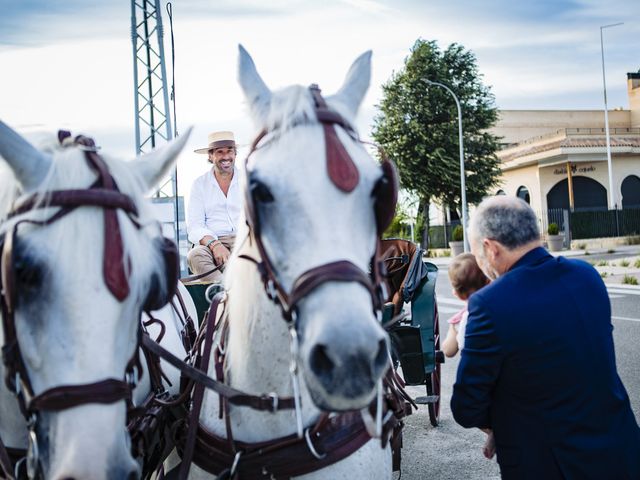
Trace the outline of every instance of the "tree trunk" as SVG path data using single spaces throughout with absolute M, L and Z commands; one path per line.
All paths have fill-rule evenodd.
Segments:
M 429 246 L 429 205 L 430 207 L 429 199 L 421 199 L 419 203 L 418 213 L 418 221 L 422 215 L 422 223 L 421 240 L 421 248 L 428 250 Z M 421 222 L 415 222 L 418 224 Z

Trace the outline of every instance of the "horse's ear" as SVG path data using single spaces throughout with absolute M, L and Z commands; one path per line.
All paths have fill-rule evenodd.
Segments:
M 266 117 L 268 113 L 271 100 L 271 92 L 258 73 L 253 60 L 249 54 L 242 45 L 239 45 L 238 70 L 238 79 L 246 99 L 248 102 L 252 112 L 256 119 L 262 123 L 266 122 Z
M 343 84 L 339 91 L 334 95 L 326 99 L 329 101 L 334 100 L 341 103 L 347 107 L 352 115 L 355 116 L 362 102 L 370 84 L 371 74 L 371 60 L 372 52 L 369 50 L 358 57 L 354 62 L 350 68 Z
M 160 147 L 155 149 L 149 153 L 138 156 L 131 164 L 132 168 L 145 183 L 146 187 L 150 190 L 154 189 L 161 180 L 167 175 L 187 141 L 192 131 L 193 127 L 189 127 L 189 129 L 179 137 Z
M 14 173 L 26 193 L 35 190 L 42 182 L 47 175 L 52 164 L 52 160 L 50 156 L 39 151 L 20 135 L 0 120 L 0 156 L 4 158 Z

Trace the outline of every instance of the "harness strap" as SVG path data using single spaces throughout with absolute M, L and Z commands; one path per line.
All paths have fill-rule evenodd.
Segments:
M 325 139 L 327 172 L 330 179 L 335 186 L 343 192 L 348 193 L 354 190 L 358 184 L 359 180 L 359 172 L 351 157 L 337 135 L 334 125 L 337 124 L 344 127 L 345 123 L 341 116 L 329 110 L 325 101 L 317 84 L 313 84 L 309 88 L 314 101 L 318 118 L 322 124 Z M 348 131 L 353 130 L 349 126 Z
M 376 298 L 374 287 L 369 277 L 362 270 L 352 263 L 346 260 L 343 260 L 317 266 L 305 272 L 296 279 L 289 297 L 289 303 L 288 308 L 291 309 L 303 298 L 316 288 L 324 283 L 331 281 L 346 282 L 354 282 L 359 283 L 367 289 L 373 299 Z
M 43 410 L 56 411 L 61 411 L 81 405 L 89 403 L 93 403 L 108 404 L 117 402 L 124 399 L 128 401 L 131 397 L 131 387 L 129 383 L 121 380 L 111 378 L 96 382 L 87 384 L 58 386 L 45 391 L 31 399 L 27 404 L 28 411 L 39 411 Z
M 186 363 L 158 344 L 146 334 L 142 334 L 142 346 L 157 355 L 182 372 L 185 376 L 206 388 L 214 391 L 220 395 L 228 399 L 232 405 L 249 407 L 256 410 L 273 412 L 276 411 L 294 409 L 293 397 L 280 397 L 268 395 L 259 396 L 247 394 L 214 379 L 208 376 L 205 372 Z M 204 369 L 206 372 L 206 364 Z
M 188 418 L 188 432 L 184 450 L 182 454 L 182 460 L 180 468 L 180 478 L 186 479 L 188 475 L 192 460 L 194 451 L 196 428 L 197 430 L 204 394 L 204 385 L 201 383 L 197 383 L 194 388 L 192 408 Z M 204 349 L 199 364 L 200 369 L 206 373 L 209 362 L 212 348 L 216 317 L 219 305 L 224 298 L 224 293 L 219 293 L 214 297 L 209 309 L 207 319 Z
M 138 211 L 136 206 L 131 197 L 118 191 L 111 190 L 95 187 L 97 188 L 83 189 L 55 190 L 47 193 L 45 200 L 45 207 L 52 207 L 75 208 L 81 206 L 89 206 L 113 208 L 120 209 L 130 214 L 138 216 Z M 8 218 L 12 218 L 35 208 L 42 196 L 34 194 L 28 197 L 16 204 Z
M 348 412 L 332 417 L 322 416 L 315 426 L 305 431 L 305 435 L 302 439 L 295 434 L 264 442 L 250 443 L 235 441 L 236 451 L 231 450 L 227 439 L 217 436 L 200 425 L 198 427 L 193 461 L 196 465 L 212 474 L 217 475 L 229 468 L 240 453 L 240 457 L 235 470 L 240 478 L 263 479 L 286 479 L 315 471 L 344 459 L 360 448 L 371 439 L 363 423 L 359 412 Z
M 223 265 L 219 265 L 205 272 L 200 274 L 196 274 L 185 277 L 180 278 L 180 282 L 184 283 L 182 284 L 187 284 L 194 281 L 198 280 L 207 276 L 223 267 Z
M 14 472 L 13 463 L 10 456 L 8 449 L 4 444 L 0 436 L 0 473 L 2 473 L 2 478 L 6 478 L 8 480 L 14 480 Z

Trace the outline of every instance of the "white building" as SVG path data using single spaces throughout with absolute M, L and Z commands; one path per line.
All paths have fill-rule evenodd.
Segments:
M 502 163 L 501 185 L 493 193 L 519 196 L 529 202 L 533 209 L 540 212 L 548 209 L 561 208 L 572 208 L 577 210 L 585 208 L 614 208 L 608 204 L 609 187 L 604 110 L 502 110 L 497 124 L 490 132 L 502 138 L 503 149 L 497 153 Z M 629 110 L 616 109 L 609 112 L 610 141 L 612 156 L 613 188 L 615 206 L 622 208 L 633 206 L 640 207 L 640 72 L 627 74 Z

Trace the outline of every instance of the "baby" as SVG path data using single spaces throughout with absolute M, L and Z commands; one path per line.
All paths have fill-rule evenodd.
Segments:
M 467 302 L 468 298 L 475 292 L 491 282 L 484 274 L 479 267 L 473 255 L 469 253 L 464 253 L 455 257 L 450 264 L 448 271 L 449 276 L 453 289 L 453 294 L 461 300 Z M 468 314 L 467 305 L 449 319 L 449 327 L 446 338 L 443 343 L 442 348 L 443 353 L 448 357 L 454 357 L 459 350 L 464 349 L 464 340 Z M 483 453 L 486 458 L 492 458 L 495 453 L 495 442 L 491 430 L 484 430 L 487 435 L 487 440 L 483 448 Z
M 480 269 L 473 255 L 469 253 L 464 253 L 455 257 L 452 261 L 449 266 L 448 272 L 454 295 L 466 303 L 469 297 L 475 292 L 489 283 L 489 280 Z M 466 305 L 466 306 L 448 320 L 450 324 L 446 338 L 443 343 L 442 350 L 447 357 L 453 357 L 460 350 L 464 347 L 464 338 L 468 314 Z

